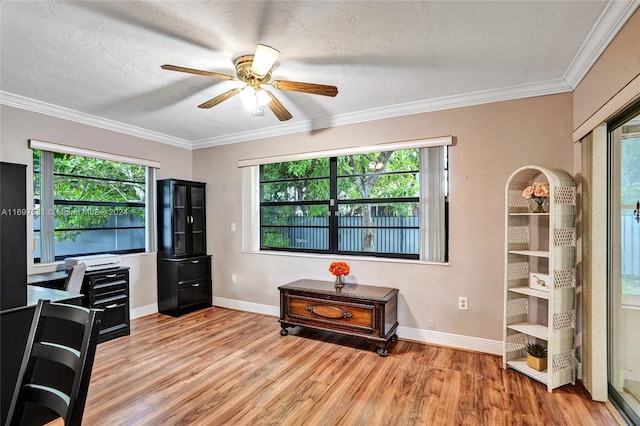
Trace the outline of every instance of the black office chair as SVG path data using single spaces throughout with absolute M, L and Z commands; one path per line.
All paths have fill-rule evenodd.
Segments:
M 7 418 L 6 426 L 43 424 L 43 416 L 46 422 L 62 416 L 66 426 L 77 426 L 81 425 L 101 323 L 102 311 L 79 306 L 53 303 L 40 300 L 36 308 L 31 328 Z
M 68 271 L 68 275 L 64 286 L 64 290 L 75 293 L 81 293 L 82 285 L 86 269 L 86 265 L 83 261 L 74 266 Z

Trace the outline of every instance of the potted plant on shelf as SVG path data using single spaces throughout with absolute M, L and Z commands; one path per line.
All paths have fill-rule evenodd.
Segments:
M 541 371 L 545 370 L 547 366 L 547 348 L 539 343 L 528 343 L 525 348 L 527 354 L 527 365 L 532 368 L 536 370 Z

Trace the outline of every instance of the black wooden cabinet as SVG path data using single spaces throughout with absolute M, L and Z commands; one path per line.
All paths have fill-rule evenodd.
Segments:
M 33 217 L 26 208 L 26 166 L 24 165 L 0 162 L 0 309 L 8 309 L 20 306 L 25 306 L 27 301 L 26 269 L 27 259 L 27 239 L 26 222 L 28 216 L 33 221 Z
M 84 279 L 82 292 L 84 295 L 83 305 L 92 308 L 103 309 L 104 311 L 98 342 L 103 342 L 118 337 L 130 334 L 129 285 L 129 267 L 121 267 L 116 269 L 87 272 Z
M 160 313 L 176 316 L 198 309 L 212 306 L 211 256 L 206 254 L 206 242 L 205 183 L 171 179 L 158 181 L 158 257 L 157 261 L 158 283 L 158 308 Z
M 210 307 L 212 303 L 211 256 L 206 255 L 182 259 L 158 258 L 158 308 L 160 313 L 176 316 L 201 308 Z
M 206 254 L 205 183 L 187 181 L 171 179 L 157 181 L 158 209 L 158 254 L 164 258 L 187 257 Z

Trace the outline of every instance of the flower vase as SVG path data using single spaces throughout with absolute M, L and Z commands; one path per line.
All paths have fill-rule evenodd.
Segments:
M 336 291 L 339 292 L 341 291 L 344 285 L 343 276 L 341 275 L 336 275 L 335 277 L 334 286 Z
M 549 202 L 548 198 L 531 198 L 529 201 L 529 207 L 532 213 L 548 213 L 549 211 Z

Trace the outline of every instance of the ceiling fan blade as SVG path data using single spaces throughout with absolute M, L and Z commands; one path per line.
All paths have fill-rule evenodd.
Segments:
M 291 81 L 287 81 L 274 80 L 270 84 L 277 89 L 284 90 L 301 92 L 325 96 L 335 97 L 338 93 L 338 90 L 336 86 L 324 85 L 320 84 L 297 82 Z
M 222 102 L 240 93 L 243 90 L 240 88 L 235 88 L 223 93 L 200 105 L 197 106 L 200 108 L 210 108 L 217 105 Z
M 252 64 L 252 71 L 256 74 L 261 76 L 265 76 L 271 69 L 280 54 L 278 50 L 272 47 L 262 44 L 258 44 L 254 56 Z
M 227 80 L 236 80 L 237 77 L 219 73 L 201 70 L 172 65 L 165 64 L 161 66 L 162 69 L 175 71 L 207 76 Z
M 292 118 L 292 115 L 272 93 L 266 90 L 263 90 L 271 97 L 271 101 L 267 104 L 276 117 L 281 121 L 286 121 Z

